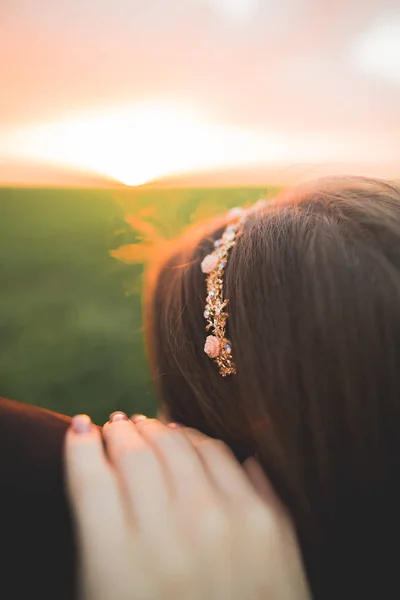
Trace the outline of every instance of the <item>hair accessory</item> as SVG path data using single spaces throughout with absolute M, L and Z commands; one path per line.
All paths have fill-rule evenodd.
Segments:
M 206 281 L 207 295 L 204 316 L 207 322 L 206 331 L 210 332 L 205 342 L 204 351 L 218 366 L 220 374 L 224 377 L 236 373 L 236 366 L 233 360 L 231 342 L 226 336 L 226 327 L 228 315 L 225 309 L 228 304 L 228 299 L 224 299 L 223 288 L 223 275 L 231 248 L 235 245 L 241 228 L 248 215 L 266 206 L 267 201 L 262 199 L 246 210 L 242 208 L 234 208 L 229 212 L 230 222 L 219 239 L 214 242 L 214 251 L 205 257 L 201 264 L 201 271 L 207 275 Z

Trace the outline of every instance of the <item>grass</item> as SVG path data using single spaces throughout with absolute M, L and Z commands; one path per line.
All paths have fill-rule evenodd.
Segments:
M 189 222 L 220 211 L 227 207 L 258 199 L 265 189 L 149 190 L 139 188 L 128 192 L 99 190 L 0 188 L 0 395 L 71 415 L 80 412 L 88 412 L 96 422 L 103 423 L 113 410 L 155 414 L 156 400 L 144 352 L 141 302 L 143 265 L 139 256 L 134 264 L 126 264 L 111 257 L 110 251 L 121 246 L 141 242 L 140 233 L 133 231 L 125 220 L 126 214 L 132 214 L 150 222 L 166 237 L 174 236 Z

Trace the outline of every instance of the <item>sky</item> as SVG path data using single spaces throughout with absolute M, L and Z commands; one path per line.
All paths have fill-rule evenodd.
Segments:
M 159 0 L 68 0 L 1 0 L 0 9 L 0 183 L 63 183 L 98 179 L 136 185 L 167 176 L 184 177 L 197 172 L 246 173 L 257 179 L 274 176 L 299 166 L 364 170 L 378 175 L 398 177 L 400 170 L 400 4 L 395 0 Z

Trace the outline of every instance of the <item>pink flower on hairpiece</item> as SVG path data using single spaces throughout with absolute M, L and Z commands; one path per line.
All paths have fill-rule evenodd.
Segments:
M 218 266 L 219 258 L 214 254 L 208 254 L 203 260 L 201 264 L 201 269 L 203 273 L 207 274 L 211 272 Z
M 220 340 L 216 337 L 211 335 L 206 338 L 206 340 L 204 348 L 204 352 L 211 358 L 216 358 L 220 353 L 221 348 L 221 344 Z

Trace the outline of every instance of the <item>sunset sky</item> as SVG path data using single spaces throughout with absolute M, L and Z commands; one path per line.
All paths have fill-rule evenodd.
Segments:
M 63 184 L 112 180 L 133 186 L 170 175 L 179 178 L 193 172 L 253 173 L 255 179 L 266 178 L 295 166 L 337 165 L 387 176 L 400 176 L 400 3 L 390 0 L 167 0 L 68 0 L 1 0 L 0 11 L 0 183 Z

